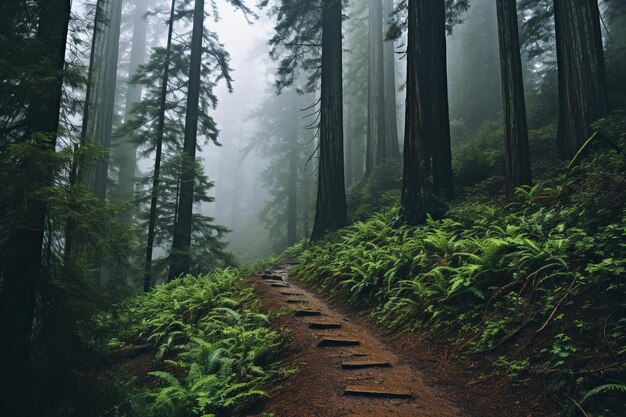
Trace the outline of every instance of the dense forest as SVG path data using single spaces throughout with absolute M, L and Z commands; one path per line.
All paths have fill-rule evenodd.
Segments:
M 0 415 L 10 417 L 52 416 L 267 417 L 413 416 L 614 417 L 626 415 L 626 1 L 617 0 L 1 0 L 0 5 Z

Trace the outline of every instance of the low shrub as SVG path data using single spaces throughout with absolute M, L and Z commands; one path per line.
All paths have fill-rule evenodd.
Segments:
M 207 275 L 187 276 L 156 288 L 151 293 L 137 297 L 115 308 L 101 318 L 102 327 L 111 327 L 116 335 L 108 344 L 112 350 L 128 345 L 152 343 L 156 350 L 157 368 L 149 373 L 144 383 L 126 382 L 130 385 L 127 406 L 120 408 L 120 415 L 172 417 L 187 416 L 241 416 L 258 401 L 268 397 L 262 388 L 279 376 L 282 371 L 275 360 L 275 355 L 285 341 L 284 336 L 270 328 L 270 317 L 262 313 L 250 287 L 245 285 L 243 272 L 233 269 L 224 269 Z
M 316 245 L 302 248 L 294 272 L 304 283 L 371 313 L 372 317 L 390 331 L 423 332 L 449 341 L 465 354 L 499 353 L 493 364 L 494 371 L 508 376 L 517 385 L 531 377 L 544 379 L 549 387 L 562 401 L 564 412 L 576 415 L 579 410 L 572 399 L 594 416 L 614 416 L 624 399 L 626 384 L 626 303 L 626 229 L 624 155 L 614 150 L 587 156 L 572 174 L 517 190 L 515 202 L 505 205 L 466 200 L 455 203 L 446 219 L 432 220 L 419 227 L 394 227 L 398 209 L 385 209 L 366 221 L 358 222 Z M 485 355 L 485 360 L 493 360 L 493 355 Z

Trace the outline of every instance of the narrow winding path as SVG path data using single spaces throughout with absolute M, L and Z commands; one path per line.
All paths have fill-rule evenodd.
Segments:
M 293 338 L 288 348 L 289 364 L 297 368 L 298 372 L 288 378 L 272 393 L 272 397 L 261 414 L 273 412 L 278 417 L 461 417 L 468 416 L 438 387 L 428 386 L 419 371 L 391 349 L 372 331 L 358 324 L 347 315 L 337 312 L 315 295 L 289 282 L 289 264 L 253 276 L 259 296 L 270 310 L 288 310 L 278 323 L 290 330 Z

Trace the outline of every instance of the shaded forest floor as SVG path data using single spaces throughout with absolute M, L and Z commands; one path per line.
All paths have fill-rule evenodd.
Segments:
M 282 417 L 351 417 L 458 416 L 549 416 L 559 414 L 546 409 L 546 398 L 541 398 L 541 388 L 528 386 L 520 398 L 520 390 L 513 392 L 505 377 L 480 378 L 474 364 L 455 355 L 450 346 L 420 339 L 416 334 L 400 336 L 384 333 L 368 318 L 335 302 L 329 301 L 299 285 L 289 274 L 290 265 L 284 264 L 274 270 L 252 275 L 250 279 L 258 296 L 270 312 L 283 312 L 275 325 L 287 329 L 293 338 L 283 353 L 286 364 L 296 371 L 271 390 L 271 397 L 261 412 L 253 416 L 275 415 Z

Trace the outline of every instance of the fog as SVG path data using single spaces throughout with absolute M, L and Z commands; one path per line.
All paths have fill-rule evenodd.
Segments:
M 202 136 L 198 138 L 199 150 L 197 157 L 214 186 L 207 191 L 214 201 L 195 204 L 195 212 L 214 218 L 214 224 L 226 226 L 230 231 L 224 239 L 229 242 L 229 249 L 243 265 L 286 248 L 290 242 L 279 216 L 287 217 L 286 191 L 288 180 L 268 180 L 268 176 L 293 175 L 286 172 L 289 159 L 274 156 L 267 143 L 282 143 L 280 150 L 294 143 L 298 146 L 296 181 L 300 181 L 298 193 L 306 192 L 306 196 L 298 195 L 298 240 L 308 237 L 315 196 L 315 129 L 305 127 L 314 121 L 315 111 L 299 111 L 316 102 L 315 93 L 300 99 L 287 98 L 294 90 L 287 89 L 283 98 L 274 99 L 276 92 L 274 87 L 277 64 L 270 59 L 268 42 L 274 33 L 274 21 L 262 10 L 253 10 L 256 16 L 247 15 L 224 0 L 215 0 L 215 9 L 208 1 L 204 8 L 208 15 L 204 25 L 206 30 L 215 32 L 229 55 L 233 90 L 222 80 L 212 89 L 217 101 L 216 108 L 207 110 L 219 129 L 218 146 Z M 495 22 L 492 4 L 485 0 L 476 0 L 465 23 L 456 27 L 450 36 L 448 49 L 449 67 L 450 105 L 454 143 L 487 119 L 495 116 L 500 107 Z M 358 183 L 364 174 L 367 128 L 367 71 L 363 72 L 370 52 L 362 39 L 366 34 L 367 1 L 361 0 L 352 3 L 345 13 L 348 17 L 343 29 L 346 46 L 344 52 L 345 70 L 344 85 L 345 143 L 352 148 L 348 186 Z M 135 1 L 124 1 L 120 39 L 115 121 L 120 125 L 125 123 L 124 99 L 129 85 L 129 56 L 131 50 Z M 146 0 L 148 5 L 147 60 L 155 47 L 165 47 L 170 1 Z M 395 44 L 396 98 L 398 137 L 400 145 L 403 141 L 405 85 L 405 42 L 400 38 Z M 153 168 L 154 152 L 149 149 L 140 154 L 137 177 L 149 177 Z M 267 125 L 291 106 L 284 101 L 291 100 L 298 109 L 289 109 L 288 119 L 296 121 L 298 133 L 289 132 L 284 120 L 268 130 Z M 75 14 L 88 22 L 93 20 L 94 1 L 75 3 Z M 191 29 L 190 22 L 183 20 L 175 25 L 174 42 L 181 42 Z M 90 31 L 85 29 L 82 35 L 85 45 L 90 45 Z M 304 86 L 306 74 L 300 74 L 295 87 Z M 166 255 L 167 247 L 155 247 L 158 256 Z M 468 68 L 475 74 L 473 82 L 467 82 Z M 175 98 L 182 102 L 186 97 L 179 95 Z M 116 173 L 112 170 L 108 176 L 115 178 Z M 308 120 L 304 116 L 313 113 Z
M 218 4 L 221 19 L 217 22 L 210 21 L 206 26 L 217 32 L 226 49 L 230 53 L 234 82 L 234 91 L 230 93 L 223 82 L 217 87 L 218 106 L 212 114 L 220 130 L 220 147 L 209 145 L 199 154 L 209 177 L 216 184 L 212 191 L 216 202 L 201 208 L 219 223 L 228 227 L 233 231 L 229 234 L 230 250 L 243 262 L 251 261 L 272 253 L 273 249 L 266 240 L 268 233 L 260 223 L 259 214 L 268 196 L 261 181 L 260 174 L 267 163 L 257 151 L 244 155 L 244 149 L 253 142 L 263 139 L 256 136 L 257 124 L 250 116 L 262 103 L 264 96 L 273 83 L 274 68 L 268 54 L 267 40 L 271 37 L 274 23 L 263 13 L 259 13 L 259 19 L 249 23 L 240 11 L 220 0 Z M 254 245 L 250 242 L 261 242 Z

